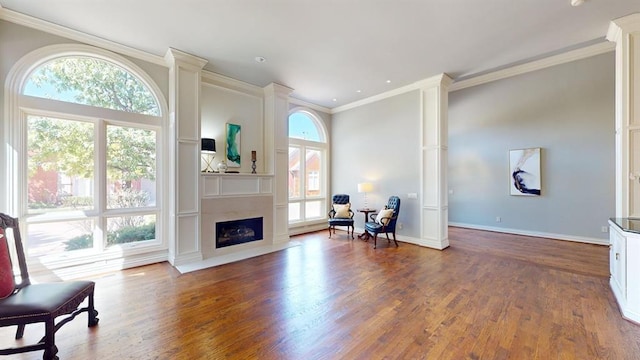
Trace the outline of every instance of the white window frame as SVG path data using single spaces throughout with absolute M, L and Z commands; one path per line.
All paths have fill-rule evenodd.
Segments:
M 106 209 L 106 128 L 108 124 L 154 130 L 156 134 L 157 163 L 156 174 L 156 204 L 152 207 L 135 209 L 135 215 L 156 214 L 156 240 L 110 247 L 100 252 L 81 251 L 68 252 L 61 255 L 35 259 L 28 258 L 29 263 L 37 268 L 57 269 L 102 261 L 118 263 L 122 269 L 132 262 L 129 258 L 137 255 L 150 253 L 163 254 L 154 261 L 150 255 L 146 263 L 166 260 L 168 244 L 165 235 L 168 229 L 164 226 L 169 218 L 163 204 L 170 199 L 162 197 L 168 193 L 167 148 L 165 144 L 168 127 L 168 106 L 159 88 L 147 73 L 132 62 L 123 57 L 106 50 L 82 44 L 63 44 L 43 47 L 26 55 L 15 64 L 7 76 L 5 100 L 6 114 L 3 126 L 3 136 L 5 144 L 3 161 L 8 174 L 3 185 L 5 190 L 5 202 L 0 204 L 0 211 L 6 212 L 20 218 L 22 228 L 27 223 L 35 223 L 55 220 L 56 214 L 27 214 L 27 173 L 26 140 L 26 115 L 48 116 L 65 119 L 94 122 L 95 140 L 95 159 L 101 159 L 95 165 L 96 188 L 97 194 L 94 210 L 78 213 L 78 219 L 93 218 L 106 223 L 108 217 L 131 214 L 131 209 Z M 36 68 L 57 57 L 86 56 L 100 59 L 114 64 L 133 74 L 151 91 L 158 105 L 161 116 L 128 113 L 115 110 L 35 97 L 22 94 L 28 77 Z M 28 243 L 28 236 L 23 240 Z
M 312 110 L 305 107 L 297 107 L 289 111 L 289 116 L 295 113 L 303 113 L 310 118 L 315 123 L 318 130 L 321 141 L 313 141 L 297 138 L 289 137 L 289 146 L 294 146 L 300 148 L 300 196 L 287 198 L 289 204 L 296 203 L 300 204 L 300 219 L 289 221 L 289 227 L 301 227 L 326 222 L 327 216 L 326 209 L 329 197 L 328 192 L 328 163 L 329 145 L 327 131 L 324 124 L 316 113 Z M 320 194 L 316 196 L 306 196 L 306 183 L 305 179 L 306 169 L 306 154 L 307 150 L 314 150 L 319 151 L 321 156 L 320 173 L 325 176 L 318 176 Z M 306 219 L 305 205 L 307 201 L 322 201 L 320 217 Z

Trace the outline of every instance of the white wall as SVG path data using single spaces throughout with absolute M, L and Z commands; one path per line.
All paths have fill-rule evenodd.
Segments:
M 591 239 L 606 239 L 608 235 L 600 230 L 614 214 L 614 53 L 601 55 L 458 91 L 449 94 L 449 191 L 449 222 L 501 229 L 515 229 L 527 232 Z M 541 146 L 542 195 L 537 197 L 509 196 L 509 150 Z M 499 215 L 501 222 L 495 222 Z
M 264 172 L 263 109 L 263 101 L 261 97 L 203 83 L 201 97 L 201 137 L 216 139 L 216 150 L 217 150 L 213 164 L 217 164 L 225 159 L 225 143 L 226 123 L 231 123 L 241 125 L 241 168 L 229 168 L 229 170 L 238 170 L 243 173 L 251 173 L 251 150 L 257 151 L 256 171 L 260 174 Z

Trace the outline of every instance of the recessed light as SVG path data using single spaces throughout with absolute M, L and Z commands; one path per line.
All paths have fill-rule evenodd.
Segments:
M 363 91 L 361 90 L 356 90 L 356 93 L 360 93 Z
M 579 6 L 583 4 L 585 0 L 571 0 L 571 5 L 575 7 Z
M 337 99 L 335 98 L 332 99 L 333 102 L 337 102 Z
M 391 80 L 386 80 L 387 85 L 388 84 L 391 83 Z
M 256 62 L 261 63 L 262 63 L 266 62 L 266 58 L 265 58 L 261 56 L 257 56 L 254 58 Z

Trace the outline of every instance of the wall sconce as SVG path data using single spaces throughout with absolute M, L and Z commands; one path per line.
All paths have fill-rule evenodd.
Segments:
M 202 159 L 206 165 L 205 169 L 201 172 L 215 172 L 212 166 L 212 161 L 214 160 L 216 151 L 215 139 L 207 138 L 201 138 L 201 155 Z
M 357 191 L 360 193 L 364 193 L 364 208 L 368 210 L 367 197 L 367 192 L 371 192 L 373 190 L 373 186 L 372 183 L 358 183 L 357 186 Z

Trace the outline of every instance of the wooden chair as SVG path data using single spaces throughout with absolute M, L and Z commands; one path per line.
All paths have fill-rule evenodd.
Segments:
M 382 211 L 370 215 L 370 221 L 365 223 L 365 230 L 374 240 L 374 250 L 376 247 L 377 237 L 379 233 L 383 233 L 386 235 L 388 242 L 390 242 L 389 233 L 392 233 L 394 242 L 397 248 L 398 247 L 398 243 L 396 239 L 396 224 L 400 209 L 400 198 L 397 196 L 392 196 L 388 199 L 388 203 Z
M 7 233 L 7 229 L 12 229 L 15 249 L 19 267 L 19 274 L 13 274 L 16 281 L 14 291 L 0 301 L 0 327 L 17 325 L 16 339 L 22 339 L 26 325 L 43 322 L 45 326 L 45 335 L 38 343 L 5 349 L 0 349 L 0 356 L 33 351 L 44 350 L 43 360 L 56 360 L 58 350 L 55 344 L 55 332 L 82 312 L 88 312 L 88 326 L 92 327 L 98 324 L 97 312 L 94 307 L 94 289 L 95 283 L 91 281 L 72 281 L 36 284 L 31 284 L 29 277 L 18 223 L 18 219 L 0 213 L 0 233 Z M 55 319 L 61 315 L 70 315 L 56 323 Z M 89 299 L 87 307 L 79 308 L 85 299 Z M 5 236 L 6 242 L 2 241 L 0 245 L 5 246 L 9 243 L 9 237 Z M 12 266 L 9 260 L 8 268 L 4 267 L 4 271 L 11 271 Z M 0 264 L 1 268 L 7 264 Z

